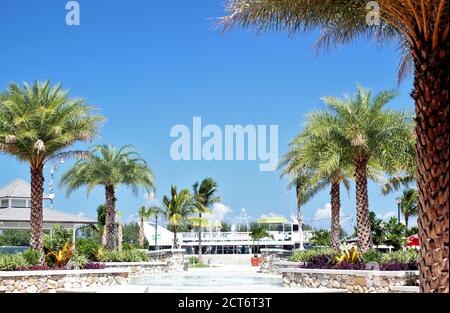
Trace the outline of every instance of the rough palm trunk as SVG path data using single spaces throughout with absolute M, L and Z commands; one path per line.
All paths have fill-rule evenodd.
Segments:
M 360 250 L 364 253 L 372 247 L 372 241 L 371 230 L 370 217 L 368 203 L 367 175 L 367 160 L 361 158 L 356 161 L 356 199 L 357 221 L 357 229 L 358 243 Z
M 105 186 L 106 202 L 106 219 L 105 217 L 106 225 L 106 248 L 109 250 L 115 250 L 115 200 L 116 202 L 115 195 L 115 191 L 113 186 Z
M 202 243 L 201 239 L 202 231 L 202 213 L 199 213 L 199 226 L 198 237 L 199 235 L 198 244 L 198 262 L 201 263 L 202 263 Z
M 140 248 L 143 248 L 144 246 L 144 222 L 143 218 L 140 219 L 139 230 L 139 244 Z
M 102 228 L 102 245 L 105 246 L 106 246 L 106 226 L 105 224 Z
M 117 240 L 118 247 L 118 251 L 121 252 L 122 252 L 122 247 L 123 233 L 123 229 L 121 220 L 119 220 L 118 223 L 118 242 Z
M 178 248 L 177 237 L 177 229 L 174 229 L 174 245 L 173 245 L 176 250 Z
M 331 245 L 334 250 L 339 250 L 340 246 L 340 187 L 339 183 L 335 183 L 333 182 L 331 186 L 331 190 L 330 195 L 331 193 Z
M 40 252 L 40 263 L 44 262 L 43 240 L 42 238 L 43 216 L 43 193 L 44 189 L 43 187 L 44 181 L 43 170 L 43 166 L 38 166 L 30 169 L 31 173 L 31 210 L 30 219 L 31 229 L 30 246 L 34 249 Z
M 300 251 L 304 250 L 303 232 L 302 223 L 301 201 L 300 196 L 299 187 L 298 185 L 296 189 L 297 207 L 297 218 L 298 222 L 299 242 L 299 249 Z
M 418 177 L 417 181 L 419 191 L 418 214 L 419 239 L 421 244 L 420 249 L 420 286 L 421 292 L 449 292 L 449 127 L 448 123 L 449 99 L 448 95 L 449 77 L 449 41 L 440 42 L 434 50 L 432 46 L 432 40 L 420 40 L 417 46 L 413 46 L 413 53 L 415 66 L 414 89 L 412 95 L 416 105 L 416 125 L 417 141 L 416 146 L 418 169 Z

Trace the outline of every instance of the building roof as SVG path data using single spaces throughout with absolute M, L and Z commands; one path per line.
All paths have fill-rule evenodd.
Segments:
M 88 224 L 94 224 L 98 222 L 93 219 L 82 216 L 59 211 L 43 208 L 43 221 L 51 223 L 65 223 Z M 7 208 L 5 209 L 0 209 L 0 221 L 6 221 L 29 222 L 30 220 L 30 208 Z
M 27 182 L 21 179 L 15 179 L 6 185 L 0 188 L 0 198 L 24 198 L 31 199 L 31 185 Z M 44 193 L 43 195 L 44 199 L 50 199 L 49 196 Z

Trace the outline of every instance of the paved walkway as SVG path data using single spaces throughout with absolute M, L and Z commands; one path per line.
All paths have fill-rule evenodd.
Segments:
M 275 275 L 259 273 L 258 268 L 247 266 L 222 266 L 220 267 L 190 269 L 186 272 L 178 273 L 169 273 L 146 277 L 140 277 L 132 278 L 129 285 L 114 286 L 92 289 L 87 288 L 80 290 L 60 290 L 57 292 L 84 292 L 107 293 L 331 293 L 346 292 L 334 289 L 318 288 L 288 288 L 282 286 L 282 282 L 281 275 Z

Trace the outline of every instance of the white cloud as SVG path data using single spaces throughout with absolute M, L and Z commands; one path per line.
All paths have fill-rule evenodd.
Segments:
M 205 217 L 209 219 L 221 221 L 223 221 L 226 215 L 232 212 L 232 209 L 228 206 L 227 206 L 222 203 L 215 203 L 212 208 L 211 211 L 211 213 L 205 214 Z
M 85 213 L 84 212 L 80 212 L 76 215 L 84 217 L 85 215 Z
M 389 218 L 393 217 L 397 216 L 397 212 L 393 211 L 390 211 L 386 213 L 382 216 L 382 219 L 391 219 Z
M 268 218 L 275 217 L 284 218 L 284 216 L 283 215 L 272 212 L 269 212 L 271 213 L 261 215 L 260 218 Z
M 330 219 L 331 217 L 331 205 L 330 203 L 326 203 L 323 208 L 318 208 L 315 213 L 314 218 L 315 220 L 326 219 Z

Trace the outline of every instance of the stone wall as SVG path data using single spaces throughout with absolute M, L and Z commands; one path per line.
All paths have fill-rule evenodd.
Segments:
M 291 253 L 288 251 L 280 249 L 261 249 L 261 259 L 260 268 L 261 272 L 265 273 L 276 274 L 281 274 L 281 269 L 285 267 L 283 264 L 293 264 L 292 262 L 288 262 L 288 259 Z
M 129 269 L 121 268 L 115 269 L 89 270 L 65 270 L 43 271 L 28 271 L 0 272 L 0 293 L 55 293 L 57 289 L 65 288 L 63 289 L 110 286 L 126 284 L 130 271 Z
M 187 263 L 184 259 L 185 249 L 168 249 L 166 250 L 159 250 L 150 252 L 150 256 L 153 261 L 164 263 L 166 264 L 166 272 L 181 272 L 187 269 Z
M 283 286 L 288 287 L 332 288 L 345 289 L 349 292 L 356 293 L 369 293 L 376 292 L 381 293 L 394 292 L 394 287 L 403 286 L 411 286 L 415 284 L 419 276 L 419 271 L 381 271 L 359 270 L 351 270 L 307 269 L 291 268 L 283 270 L 282 276 L 283 278 Z
M 140 276 L 145 276 L 169 272 L 170 268 L 168 267 L 166 262 L 108 262 L 103 264 L 108 268 L 122 268 L 126 267 L 130 270 L 129 277 Z

